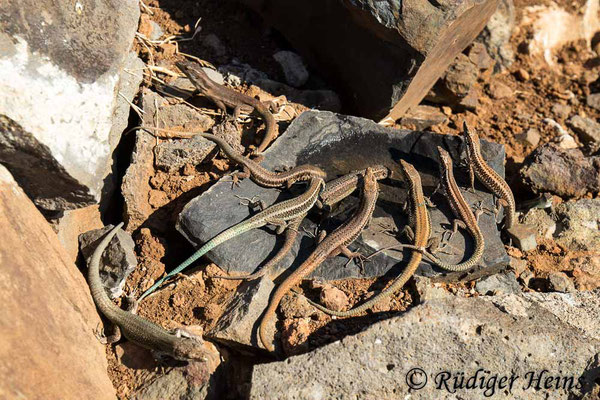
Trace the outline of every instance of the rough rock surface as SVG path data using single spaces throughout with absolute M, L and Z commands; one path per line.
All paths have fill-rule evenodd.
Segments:
M 98 202 L 110 185 L 105 186 L 105 179 L 111 170 L 112 153 L 127 122 L 129 105 L 122 97 L 132 100 L 142 78 L 141 74 L 131 75 L 122 69 L 135 66 L 137 58 L 129 53 L 139 18 L 138 2 L 131 0 L 121 2 L 67 3 L 58 4 L 50 0 L 28 1 L 4 2 L 0 7 L 0 19 L 2 23 L 0 68 L 3 72 L 0 79 L 0 158 L 37 206 L 48 211 L 58 211 L 86 206 Z
M 516 279 L 515 274 L 511 271 L 506 271 L 499 274 L 497 274 L 484 278 L 477 282 L 475 288 L 477 292 L 484 295 L 493 294 L 499 294 L 520 293 L 521 289 L 519 284 Z
M 496 306 L 491 302 L 476 298 L 449 298 L 429 301 L 412 309 L 404 315 L 376 323 L 362 332 L 303 355 L 292 357 L 284 361 L 254 366 L 250 399 L 354 399 L 359 392 L 362 398 L 409 398 L 418 399 L 449 398 L 482 398 L 486 395 L 508 392 L 514 399 L 531 399 L 562 398 L 569 394 L 577 396 L 592 390 L 593 383 L 600 375 L 597 355 L 600 350 L 600 340 L 583 334 L 580 330 L 564 322 L 537 304 L 524 301 L 516 308 Z M 454 378 L 462 377 L 458 373 L 464 373 L 464 381 L 477 374 L 473 381 L 483 378 L 486 385 L 453 389 Z M 535 387 L 538 381 L 543 386 L 547 376 L 560 376 L 561 385 L 547 389 Z M 420 390 L 409 389 L 409 385 L 421 386 Z M 582 377 L 582 384 L 578 385 L 578 377 Z M 542 378 L 535 381 L 545 369 Z
M 159 168 L 169 171 L 175 171 L 187 164 L 197 165 L 203 161 L 211 152 L 215 147 L 214 143 L 197 135 L 196 137 L 188 139 L 180 139 L 176 141 L 171 141 L 159 143 L 154 149 L 155 157 L 155 165 Z
M 488 54 L 500 65 L 504 67 L 509 67 L 514 60 L 514 53 L 509 43 L 511 37 L 515 26 L 515 8 L 513 0 L 500 0 L 496 11 L 490 18 L 482 33 L 478 36 L 477 40 L 485 44 Z
M 520 173 L 522 178 L 528 186 L 532 188 L 534 192 L 540 193 L 549 192 L 564 197 L 579 197 L 584 195 L 588 192 L 600 192 L 600 157 L 587 157 L 578 149 L 564 149 L 549 143 L 536 148 L 525 161 Z
M 136 135 L 134 150 L 131 156 L 131 162 L 125 174 L 121 188 L 124 199 L 124 219 L 126 223 L 126 230 L 131 232 L 141 225 L 153 212 L 150 199 L 152 188 L 150 184 L 150 178 L 154 174 L 156 138 L 145 130 L 137 130 Z M 203 132 L 211 128 L 214 122 L 211 118 L 196 111 L 190 107 L 182 104 L 171 105 L 164 98 L 147 88 L 142 94 L 142 108 L 145 114 L 141 123 L 145 126 L 155 126 L 155 120 L 157 112 L 155 105 L 160 109 L 160 126 L 168 129 L 181 128 L 186 131 L 199 131 Z M 176 142 L 164 141 L 158 145 L 163 144 L 167 148 L 178 148 L 182 140 Z M 183 157 L 177 161 L 190 161 L 188 157 Z M 159 157 L 163 150 L 157 150 Z M 185 151 L 188 155 L 196 153 Z M 204 146 L 204 142 L 197 139 L 190 139 L 200 141 Z
M 0 165 L 0 218 L 3 222 L 3 231 L 0 243 L 0 256 L 3 266 L 0 270 L 0 301 L 2 305 L 2 320 L 0 324 L 0 375 L 0 398 L 13 399 L 19 398 L 38 399 L 115 399 L 115 392 L 107 375 L 107 366 L 104 346 L 99 343 L 93 332 L 100 322 L 84 279 L 61 245 L 52 229 L 5 168 Z
M 117 298 L 121 296 L 126 279 L 129 275 L 137 266 L 137 261 L 135 251 L 135 244 L 130 234 L 120 229 L 110 242 L 103 254 L 101 261 L 100 274 L 103 285 L 108 291 L 110 297 Z M 79 242 L 82 255 L 88 265 L 94 251 L 102 239 L 114 226 L 109 224 L 108 226 L 83 233 L 79 237 Z
M 383 118 L 394 107 L 390 115 L 393 119 L 398 119 L 410 108 L 418 105 L 427 92 L 455 57 L 477 36 L 497 7 L 497 0 L 487 0 L 456 2 L 431 2 L 424 0 L 375 2 L 363 0 L 344 2 L 336 0 L 316 0 L 300 2 L 289 0 L 274 2 L 263 0 L 244 0 L 268 22 L 282 33 L 304 59 L 336 86 L 336 90 L 359 115 L 375 118 Z
M 76 262 L 79 252 L 79 235 L 90 230 L 102 228 L 103 226 L 98 205 L 92 205 L 87 207 L 65 211 L 61 217 L 54 221 L 52 221 L 53 227 L 57 234 L 59 240 L 69 255 L 72 262 Z
M 555 236 L 557 242 L 568 249 L 576 251 L 590 251 L 600 255 L 600 221 L 598 216 L 600 215 L 600 199 L 584 199 L 576 201 L 571 201 L 559 204 L 556 208 L 556 213 L 558 221 Z
M 260 318 L 268 304 L 269 297 L 275 285 L 272 280 L 267 277 L 263 277 L 260 279 L 242 283 L 238 288 L 234 297 L 213 329 L 207 333 L 207 337 L 237 348 L 244 350 L 244 346 L 253 347 L 259 347 L 257 343 L 257 322 Z
M 600 143 L 600 124 L 591 118 L 583 117 L 577 115 L 570 118 L 567 122 L 568 124 L 573 130 L 584 144 L 596 144 Z
M 330 179 L 347 172 L 378 163 L 386 165 L 393 171 L 392 179 L 380 184 L 381 191 L 373 222 L 351 248 L 370 254 L 373 250 L 399 244 L 399 235 L 382 233 L 382 224 L 391 229 L 404 226 L 407 216 L 399 212 L 407 193 L 396 161 L 401 158 L 416 164 L 421 174 L 427 196 L 437 184 L 438 169 L 436 145 L 444 145 L 457 159 L 462 139 L 452 136 L 389 129 L 364 119 L 314 111 L 303 113 L 265 153 L 264 167 L 273 170 L 307 163 L 317 165 L 325 169 Z M 179 216 L 177 229 L 195 245 L 203 243 L 225 229 L 247 218 L 250 214 L 248 207 L 241 206 L 235 195 L 251 198 L 258 195 L 267 205 L 294 196 L 287 191 L 281 192 L 260 187 L 246 178 L 233 191 L 230 183 L 220 182 L 187 204 Z M 229 240 L 207 253 L 210 259 L 228 272 L 249 273 L 268 260 L 281 245 L 282 239 L 267 229 L 259 229 Z M 380 276 L 393 267 L 399 272 L 411 253 L 392 251 L 381 253 L 365 264 L 364 275 L 353 261 L 345 269 L 346 259 L 341 256 L 329 259 L 313 272 L 312 277 L 327 279 Z M 509 262 L 492 216 L 484 213 L 479 221 L 487 242 L 483 260 L 484 266 L 502 266 Z M 280 264 L 280 269 L 298 266 L 314 247 L 314 240 L 301 228 L 299 237 L 291 252 Z M 449 223 L 450 212 L 448 204 L 440 194 L 432 198 L 437 207 L 431 211 L 434 234 L 439 235 Z M 502 175 L 503 146 L 482 141 L 482 151 L 488 163 Z M 467 254 L 472 251 L 472 243 L 466 233 L 462 231 L 453 237 L 449 244 L 458 250 L 457 254 L 444 256 L 445 261 L 456 262 L 463 258 L 465 246 Z M 327 220 L 323 226 L 328 232 L 344 219 L 357 199 L 353 197 L 344 202 L 335 210 L 340 214 Z M 491 194 L 479 191 L 475 194 L 464 191 L 467 201 L 473 203 L 483 199 L 483 206 L 492 209 Z M 423 261 L 420 273 L 430 275 L 436 274 L 430 264 Z M 302 226 L 308 231 L 314 230 L 315 223 L 308 218 Z M 464 187 L 468 174 L 456 171 L 460 184 Z M 296 188 L 296 195 L 302 190 Z
M 405 116 L 401 119 L 401 123 L 404 127 L 408 125 L 413 129 L 418 130 L 424 130 L 434 125 L 441 124 L 447 120 L 447 116 L 438 109 L 440 108 L 424 105 L 420 105 L 409 110 Z

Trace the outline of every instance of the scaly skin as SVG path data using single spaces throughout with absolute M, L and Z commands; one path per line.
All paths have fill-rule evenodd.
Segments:
M 310 182 L 309 188 L 301 195 L 295 198 L 278 203 L 231 227 L 222 232 L 206 243 L 190 257 L 168 274 L 156 282 L 152 287 L 142 294 L 140 301 L 150 294 L 166 280 L 182 271 L 205 254 L 217 246 L 230 239 L 253 229 L 259 228 L 269 224 L 277 226 L 279 228 L 277 233 L 281 233 L 287 226 L 290 221 L 294 221 L 299 217 L 307 214 L 309 210 L 313 207 L 324 185 L 324 181 L 320 178 L 313 178 Z
M 413 166 L 401 159 L 400 164 L 409 186 L 409 200 L 411 209 L 410 218 L 410 223 L 414 237 L 414 246 L 421 248 L 426 246 L 429 240 L 430 234 L 430 221 L 425 199 L 423 193 L 421 181 L 419 174 Z M 327 314 L 342 317 L 354 316 L 362 313 L 383 299 L 391 295 L 402 287 L 415 272 L 422 259 L 422 255 L 420 251 L 414 250 L 409 261 L 407 266 L 400 276 L 393 281 L 391 285 L 378 294 L 361 305 L 353 309 L 345 311 L 337 311 L 329 309 L 309 299 L 309 303 Z
M 289 187 L 293 184 L 297 182 L 310 180 L 312 178 L 326 178 L 326 173 L 319 168 L 311 165 L 301 165 L 284 172 L 272 172 L 260 166 L 257 162 L 245 157 L 238 153 L 224 140 L 214 135 L 205 133 L 199 133 L 198 135 L 203 137 L 216 143 L 229 159 L 243 167 L 243 172 L 236 175 L 234 179 L 249 177 L 257 184 L 264 187 L 280 187 L 285 186 Z
M 111 240 L 124 223 L 120 223 L 106 235 L 95 250 L 89 263 L 88 278 L 90 289 L 94 302 L 101 313 L 107 317 L 112 323 L 116 324 L 125 337 L 131 341 L 146 348 L 167 354 L 177 359 L 184 360 L 194 359 L 201 360 L 206 360 L 206 353 L 201 340 L 188 337 L 181 337 L 168 332 L 163 328 L 139 316 L 121 309 L 110 300 L 100 279 L 99 267 L 102 254 Z
M 486 163 L 481 154 L 479 138 L 476 133 L 470 130 L 465 122 L 463 126 L 464 130 L 464 135 L 466 142 L 471 188 L 474 189 L 474 176 L 476 175 L 479 181 L 491 191 L 495 196 L 499 198 L 499 202 L 505 209 L 505 228 L 510 229 L 516 221 L 516 206 L 513 193 L 504 179 L 499 175 Z
M 226 107 L 234 108 L 234 117 L 236 120 L 242 109 L 250 110 L 254 110 L 261 115 L 266 126 L 266 132 L 263 140 L 256 150 L 257 153 L 262 153 L 275 138 L 277 134 L 276 129 L 277 125 L 273 116 L 266 106 L 261 101 L 228 88 L 220 85 L 211 80 L 198 64 L 187 61 L 180 61 L 175 64 L 188 78 L 198 91 L 201 94 L 207 97 L 221 110 L 226 114 Z
M 300 225 L 305 217 L 304 215 L 290 222 L 286 229 L 284 243 L 280 250 L 258 271 L 252 274 L 246 275 L 211 276 L 214 278 L 218 278 L 228 280 L 252 280 L 260 278 L 270 272 L 291 250 L 295 242 L 298 235 L 298 230 Z
M 442 148 L 438 146 L 438 150 L 440 157 L 440 182 L 454 214 L 458 219 L 454 220 L 452 233 L 455 233 L 459 225 L 465 227 L 469 232 L 473 238 L 475 245 L 474 251 L 470 258 L 461 263 L 455 264 L 448 263 L 441 260 L 426 249 L 408 245 L 397 246 L 420 250 L 426 258 L 436 265 L 444 269 L 455 272 L 465 271 L 477 265 L 483 254 L 485 245 L 484 237 L 478 225 L 477 219 L 462 195 L 453 175 L 453 166 L 452 159 L 449 153 Z
M 329 208 L 342 200 L 351 194 L 357 187 L 360 179 L 366 173 L 366 169 L 349 173 L 326 183 L 325 188 L 321 194 L 316 204 L 317 208 Z M 370 167 L 374 175 L 376 180 L 381 180 L 386 178 L 391 174 L 388 168 L 382 165 L 378 165 Z
M 363 181 L 363 190 L 359 206 L 353 216 L 321 241 L 317 247 L 301 266 L 285 279 L 275 291 L 263 316 L 259 329 L 261 342 L 266 349 L 273 352 L 274 348 L 273 344 L 269 343 L 266 334 L 267 328 L 282 298 L 290 289 L 321 264 L 327 257 L 333 257 L 341 253 L 349 257 L 358 257 L 358 254 L 350 252 L 346 247 L 356 239 L 372 217 L 378 195 L 378 185 L 372 170 L 367 168 Z

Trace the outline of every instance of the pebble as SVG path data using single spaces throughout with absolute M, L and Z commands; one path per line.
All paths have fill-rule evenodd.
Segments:
M 572 136 L 568 134 L 565 134 L 560 136 L 555 140 L 558 142 L 558 146 L 563 149 L 574 149 L 578 147 L 578 146 L 575 140 Z
M 512 240 L 514 245 L 519 249 L 523 251 L 529 251 L 535 249 L 537 245 L 536 239 L 537 229 L 533 226 L 525 224 L 519 224 L 517 223 L 506 231 Z
M 293 87 L 299 87 L 305 84 L 309 77 L 309 73 L 301 57 L 296 53 L 289 51 L 279 51 L 272 56 L 281 66 L 287 83 Z
M 567 123 L 573 130 L 584 144 L 596 143 L 600 143 L 600 124 L 592 119 L 576 115 L 568 119 Z
M 575 290 L 574 284 L 571 280 L 565 273 L 561 272 L 553 272 L 549 274 L 548 279 L 551 287 L 554 291 L 567 293 L 568 292 L 574 292 Z
M 489 85 L 488 92 L 493 99 L 501 99 L 510 97 L 513 95 L 513 91 L 510 87 L 503 83 L 499 82 L 494 82 Z
M 541 139 L 540 131 L 534 128 L 531 128 L 527 130 L 527 131 L 520 134 L 515 135 L 515 139 L 524 144 L 529 146 L 536 147 L 539 143 Z
M 600 110 L 600 93 L 595 93 L 593 94 L 589 94 L 586 99 L 586 103 L 588 106 L 597 110 Z
M 516 279 L 515 274 L 510 271 L 505 271 L 505 272 L 489 276 L 478 281 L 475 286 L 475 290 L 482 295 L 489 295 L 508 294 L 512 293 L 516 294 L 521 292 L 520 286 Z
M 530 79 L 530 75 L 526 70 L 521 68 L 515 72 L 515 75 L 517 79 L 523 82 L 527 81 Z
M 571 107 L 567 105 L 559 103 L 555 103 L 552 107 L 552 113 L 557 117 L 561 119 L 565 119 L 568 118 L 571 112 Z
M 346 309 L 349 303 L 347 295 L 341 290 L 331 285 L 325 284 L 322 289 L 320 294 L 320 298 L 321 302 L 324 306 L 328 308 L 336 311 L 340 311 Z

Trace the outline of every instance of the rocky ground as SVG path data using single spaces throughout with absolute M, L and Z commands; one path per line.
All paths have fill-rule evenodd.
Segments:
M 535 393 L 592 398 L 599 395 L 600 339 L 598 307 L 600 291 L 600 36 L 575 35 L 551 48 L 537 34 L 546 29 L 538 17 L 551 2 L 542 0 L 505 1 L 482 37 L 461 53 L 419 106 L 397 122 L 341 121 L 334 114 L 347 112 L 339 96 L 316 71 L 306 67 L 282 36 L 264 25 L 260 16 L 234 1 L 149 0 L 143 3 L 134 49 L 143 63 L 132 61 L 126 71 L 143 83 L 131 102 L 133 108 L 126 132 L 117 147 L 116 172 L 122 179 L 109 205 L 101 204 L 102 211 L 116 222 L 125 219 L 126 229 L 105 255 L 110 293 L 115 298 L 145 290 L 195 250 L 188 240 L 205 241 L 203 235 L 186 228 L 186 219 L 201 218 L 214 223 L 213 230 L 237 217 L 234 210 L 221 220 L 204 215 L 190 217 L 191 201 L 203 195 L 200 211 L 230 207 L 217 196 L 229 192 L 229 184 L 215 183 L 237 167 L 217 152 L 212 143 L 180 132 L 212 130 L 240 150 L 259 143 L 263 132 L 261 119 L 244 115 L 235 123 L 223 117 L 208 100 L 189 94 L 190 84 L 178 75 L 174 62 L 185 56 L 215 67 L 212 78 L 248 95 L 275 103 L 279 133 L 308 128 L 311 118 L 331 121 L 359 132 L 371 130 L 403 135 L 389 129 L 426 130 L 446 135 L 460 135 L 464 120 L 486 140 L 504 145 L 506 179 L 513 190 L 523 228 L 520 232 L 500 235 L 490 216 L 486 233 L 495 250 L 486 256 L 485 268 L 474 275 L 441 275 L 423 270 L 401 290 L 360 317 L 332 319 L 293 294 L 284 298 L 279 310 L 280 356 L 292 358 L 279 362 L 257 348 L 252 329 L 274 285 L 270 278 L 247 284 L 213 277 L 235 272 L 236 262 L 254 266 L 253 254 L 236 259 L 228 256 L 243 244 L 243 239 L 211 257 L 235 261 L 214 263 L 205 257 L 186 273 L 140 304 L 138 314 L 167 328 L 196 325 L 215 343 L 214 358 L 201 367 L 173 368 L 160 366 L 149 352 L 125 341 L 106 348 L 109 375 L 119 398 L 281 398 L 278 394 L 289 391 L 289 398 L 350 398 L 362 391 L 365 397 L 392 398 L 409 393 L 401 384 L 413 366 L 431 375 L 481 364 L 490 371 L 519 375 L 521 385 L 510 392 L 517 398 L 534 398 L 524 386 L 528 380 L 523 358 L 531 370 L 559 370 L 563 379 L 583 377 L 582 385 Z M 300 292 L 334 309 L 346 309 L 371 297 L 391 282 L 390 264 L 377 260 L 363 277 L 355 264 L 342 272 L 349 280 L 322 270 L 298 287 Z M 101 228 L 96 205 L 57 218 L 46 212 L 64 245 L 69 241 L 61 226 L 73 226 L 68 217 L 87 229 Z M 589 3 L 558 1 L 575 25 L 585 20 L 594 31 L 600 31 L 599 17 L 589 19 Z M 80 265 L 89 257 L 103 231 L 95 230 L 79 236 Z M 360 244 L 367 247 L 387 221 L 382 210 Z M 273 157 L 282 165 L 300 155 L 273 147 Z M 178 133 L 151 134 L 138 126 L 170 129 Z M 431 385 L 419 393 L 427 399 L 441 396 Z M 526 204 L 540 194 L 548 202 L 543 208 Z M 78 249 L 72 245 L 66 249 L 73 259 Z M 496 386 L 492 395 L 509 394 Z M 395 193 L 382 190 L 385 202 Z M 448 223 L 442 213 L 433 222 Z M 245 194 L 243 185 L 230 194 Z M 487 396 L 484 387 L 473 398 Z
M 449 135 L 459 134 L 464 120 L 477 129 L 482 137 L 506 146 L 506 178 L 513 189 L 518 205 L 542 193 L 552 194 L 550 208 L 522 209 L 521 221 L 532 225 L 535 233 L 522 244 L 505 237 L 505 248 L 510 257 L 509 271 L 477 281 L 432 283 L 421 278 L 379 305 L 364 317 L 334 320 L 292 297 L 286 298 L 280 314 L 283 350 L 286 355 L 302 354 L 355 333 L 380 320 L 405 313 L 427 298 L 448 297 L 453 305 L 462 298 L 555 292 L 575 293 L 600 288 L 600 235 L 597 217 L 600 213 L 598 152 L 600 137 L 598 89 L 600 54 L 582 39 L 552 49 L 552 64 L 528 49 L 534 35 L 533 28 L 524 22 L 526 9 L 538 3 L 528 1 L 515 4 L 515 25 L 509 42 L 505 44 L 505 58 L 489 56 L 490 48 L 478 42 L 463 52 L 417 110 L 393 127 L 424 129 Z M 283 131 L 307 106 L 342 112 L 338 98 L 319 80 L 317 71 L 312 71 L 305 91 L 282 85 L 243 85 L 236 76 L 242 75 L 252 82 L 292 82 L 272 55 L 287 47 L 279 36 L 261 25 L 260 17 L 233 3 L 205 1 L 195 5 L 173 1 L 150 1 L 142 12 L 136 49 L 146 64 L 157 67 L 144 73 L 144 87 L 137 103 L 144 111 L 152 110 L 155 93 L 164 94 L 160 80 L 176 85 L 177 81 L 171 74 L 178 52 L 195 55 L 219 68 L 224 80 L 245 94 L 279 102 L 279 132 Z M 128 278 L 124 291 L 143 290 L 194 250 L 174 229 L 175 221 L 183 206 L 231 169 L 231 163 L 218 156 L 199 164 L 212 149 L 181 155 L 179 140 L 153 139 L 149 134 L 145 145 L 139 138 L 134 146 L 140 160 L 148 149 L 154 148 L 156 163 L 139 168 L 149 187 L 134 187 L 141 182 L 127 183 L 128 169 L 124 188 L 129 229 L 133 234 L 138 267 Z M 165 326 L 200 325 L 207 331 L 214 329 L 240 285 L 235 281 L 218 280 L 209 276 L 223 273 L 216 264 L 201 264 L 185 279 L 180 279 L 141 304 L 140 314 Z M 200 99 L 188 99 L 194 109 L 168 111 L 182 102 L 159 98 L 166 111 L 143 114 L 143 125 L 177 127 L 181 130 L 215 127 L 235 136 L 241 132 L 243 145 L 257 143 L 255 132 L 261 121 L 248 119 L 236 126 L 222 122 L 212 106 Z M 305 293 L 335 307 L 344 308 L 364 300 L 384 287 L 390 277 L 307 283 L 301 287 Z M 128 366 L 122 357 L 124 345 L 107 347 L 111 376 L 121 398 L 126 398 L 148 383 L 149 370 Z M 130 205 L 127 193 L 139 194 L 140 190 L 148 192 L 147 204 Z M 198 39 L 178 42 L 160 40 L 171 35 L 193 36 L 198 21 Z M 261 382 L 277 380 L 267 373 Z M 317 100 L 310 104 L 298 99 Z M 286 98 L 273 96 L 282 92 Z

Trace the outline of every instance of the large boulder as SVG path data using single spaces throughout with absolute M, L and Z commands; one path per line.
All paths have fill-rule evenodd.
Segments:
M 395 119 L 399 118 L 410 108 L 418 104 L 452 61 L 481 31 L 497 8 L 498 0 L 433 1 L 421 0 L 397 1 L 378 1 L 356 0 L 352 1 L 326 0 L 294 1 L 243 0 L 263 16 L 267 23 L 273 26 L 283 34 L 300 54 L 332 83 L 357 114 L 372 118 L 382 118 L 388 114 Z
M 113 152 L 128 121 L 130 101 L 136 93 L 142 78 L 141 70 L 143 63 L 130 51 L 139 16 L 139 3 L 133 0 L 59 3 L 49 0 L 0 3 L 0 93 L 0 158 L 29 196 L 40 209 L 53 212 L 77 208 L 98 202 L 111 185 L 105 185 L 105 180 L 111 171 Z
M 0 243 L 0 259 L 2 263 L 0 270 L 0 302 L 2 306 L 2 318 L 0 324 L 0 369 L 0 398 L 55 399 L 115 399 L 115 392 L 107 375 L 107 364 L 104 347 L 93 334 L 100 321 L 84 278 L 61 245 L 52 229 L 5 168 L 0 165 L 0 218 L 3 222 L 3 231 Z

